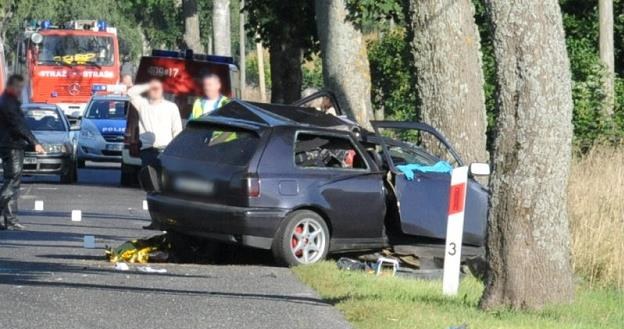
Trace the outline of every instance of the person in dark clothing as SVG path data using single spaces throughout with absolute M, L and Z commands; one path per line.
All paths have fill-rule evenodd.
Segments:
M 16 216 L 17 208 L 17 194 L 19 191 L 24 158 L 24 151 L 26 147 L 33 147 L 37 153 L 45 153 L 44 148 L 39 143 L 29 128 L 26 124 L 19 99 L 24 86 L 24 80 L 22 76 L 18 75 L 11 75 L 7 81 L 5 90 L 0 97 L 0 158 L 2 159 L 3 173 L 4 180 L 0 192 L 0 213 L 4 218 L 4 225 L 0 224 L 0 229 L 7 229 L 20 230 L 25 229 L 23 225 L 19 224 Z

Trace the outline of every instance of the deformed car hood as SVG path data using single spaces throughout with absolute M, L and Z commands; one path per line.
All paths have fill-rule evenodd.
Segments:
M 33 133 L 40 143 L 45 144 L 61 144 L 68 143 L 70 140 L 68 132 L 64 131 L 33 131 Z

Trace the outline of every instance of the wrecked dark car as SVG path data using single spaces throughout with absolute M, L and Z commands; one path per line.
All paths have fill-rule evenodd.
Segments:
M 444 245 L 446 230 L 450 176 L 448 171 L 407 171 L 405 165 L 434 166 L 442 160 L 450 167 L 464 164 L 450 145 L 434 128 L 421 123 L 373 122 L 374 132 L 361 129 L 350 120 L 322 112 L 310 107 L 251 103 L 236 100 L 211 114 L 190 122 L 186 128 L 167 148 L 161 156 L 161 166 L 154 175 L 146 176 L 152 189 L 147 198 L 152 219 L 164 230 L 212 240 L 271 250 L 279 263 L 286 265 L 309 264 L 324 259 L 328 253 L 381 248 L 396 243 L 409 244 Z M 483 246 L 486 224 L 488 193 L 475 179 L 469 178 L 463 244 L 477 248 Z M 446 157 L 427 151 L 421 146 L 424 142 L 437 144 L 436 148 L 446 151 Z

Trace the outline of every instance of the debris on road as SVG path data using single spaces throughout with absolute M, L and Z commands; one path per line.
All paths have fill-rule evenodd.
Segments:
M 95 236 L 90 235 L 86 235 L 84 236 L 83 247 L 86 249 L 94 249 L 96 246 Z
M 130 268 L 129 267 L 126 263 L 116 263 L 114 267 L 115 270 L 120 271 L 129 271 Z
M 44 209 L 44 202 L 41 200 L 36 200 L 34 204 L 34 210 L 37 211 L 43 211 Z
M 146 263 L 161 263 L 165 262 L 182 263 L 211 263 L 217 261 L 220 257 L 228 254 L 228 249 L 220 244 L 212 241 L 194 238 L 184 235 L 180 235 L 173 232 L 166 232 L 166 233 L 147 238 L 128 241 L 115 248 L 106 246 L 106 258 L 111 262 Z
M 80 222 L 82 219 L 82 214 L 81 210 L 72 210 L 71 215 L 71 221 L 74 222 Z
M 154 262 L 166 262 L 169 258 L 169 252 L 171 249 L 171 243 L 168 234 L 163 234 L 146 239 L 139 239 L 126 242 L 114 249 L 107 247 L 105 252 L 107 259 L 111 262 L 147 263 L 151 261 Z
M 162 274 L 167 273 L 167 270 L 165 269 L 156 269 L 149 266 L 139 266 L 141 267 L 137 267 L 137 270 L 144 273 L 153 273 Z

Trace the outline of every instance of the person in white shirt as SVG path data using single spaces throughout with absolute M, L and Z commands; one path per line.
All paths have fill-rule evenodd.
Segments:
M 136 85 L 129 89 L 127 93 L 131 103 L 137 111 L 139 119 L 139 139 L 141 143 L 140 150 L 140 155 L 143 167 L 157 167 L 159 164 L 159 155 L 164 149 L 182 130 L 182 123 L 178 106 L 174 103 L 163 98 L 163 87 L 161 82 L 157 80 L 153 80 L 148 83 Z M 143 228 L 150 229 L 154 229 L 153 223 Z M 147 97 L 142 96 L 147 92 Z

